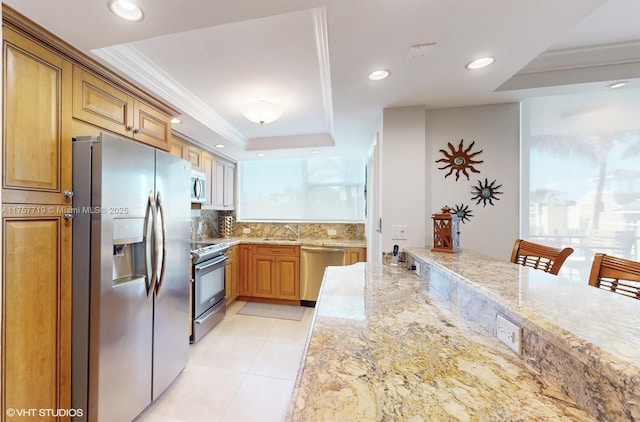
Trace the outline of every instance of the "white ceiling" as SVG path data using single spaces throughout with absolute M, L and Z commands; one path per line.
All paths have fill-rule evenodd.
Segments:
M 123 22 L 109 13 L 106 0 L 8 0 L 4 2 L 87 54 L 149 90 L 182 112 L 183 123 L 173 128 L 206 145 L 224 144 L 223 154 L 235 159 L 256 159 L 258 150 L 265 152 L 265 158 L 308 155 L 313 148 L 325 155 L 365 154 L 372 144 L 384 107 L 423 106 L 428 109 L 519 101 L 527 97 L 601 89 L 612 81 L 629 80 L 626 89 L 640 88 L 640 0 L 274 0 L 137 0 L 146 16 L 140 23 Z M 285 114 L 276 122 L 261 126 L 246 120 L 240 112 L 245 104 L 262 98 L 282 105 Z M 494 65 L 478 71 L 465 71 L 464 66 L 473 59 L 487 54 L 497 57 Z M 368 72 L 385 68 L 392 73 L 387 80 L 374 82 L 367 79 Z M 406 58 L 411 45 L 433 43 L 421 57 Z M 312 148 L 315 143 L 336 145 Z

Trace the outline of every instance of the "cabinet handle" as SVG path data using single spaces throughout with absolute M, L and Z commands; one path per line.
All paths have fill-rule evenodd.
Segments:
M 126 126 L 126 131 L 131 131 L 133 130 L 133 126 Z
M 71 190 L 65 190 L 63 194 L 66 198 L 72 198 L 74 196 L 74 192 Z
M 136 134 L 140 133 L 140 129 L 137 129 L 137 128 L 133 130 L 133 133 Z
M 69 213 L 64 213 L 64 218 L 67 220 L 72 220 L 73 218 L 73 213 L 71 213 L 67 212 Z

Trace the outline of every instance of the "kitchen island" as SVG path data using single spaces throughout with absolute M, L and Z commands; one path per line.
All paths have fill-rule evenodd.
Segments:
M 358 264 L 347 267 L 330 267 L 327 271 L 288 414 L 290 421 L 328 420 L 629 420 L 637 418 L 638 406 L 635 401 L 639 386 L 638 370 L 633 357 L 611 357 L 609 350 L 590 354 L 592 363 L 601 362 L 589 370 L 603 371 L 606 379 L 627 379 L 621 391 L 611 391 L 617 385 L 614 380 L 597 387 L 601 379 L 596 377 L 586 380 L 594 390 L 603 389 L 602 396 L 588 409 L 569 397 L 567 386 L 544 377 L 529 361 L 522 358 L 498 341 L 483 322 L 489 315 L 485 308 L 477 307 L 482 316 L 469 320 L 475 310 L 463 308 L 478 306 L 463 291 L 467 287 L 488 302 L 501 302 L 498 294 L 446 267 L 457 260 L 477 277 L 495 280 L 506 291 L 516 290 L 515 298 L 522 294 L 520 275 L 534 271 L 505 262 L 487 262 L 487 257 L 466 252 L 446 257 L 432 256 L 427 249 L 410 251 L 422 271 L 421 277 L 399 267 Z M 550 353 L 543 363 L 562 368 L 566 362 L 553 348 L 563 348 L 562 341 L 547 335 L 546 341 L 556 341 L 551 347 L 540 349 L 541 354 Z M 517 323 L 530 320 L 539 323 L 532 305 Z M 632 299 L 622 297 L 611 300 L 631 306 L 639 306 Z M 576 379 L 594 375 L 584 368 L 582 372 L 567 375 Z M 542 335 L 525 326 L 525 350 L 529 335 Z M 509 311 L 513 304 L 508 301 L 502 312 L 515 319 Z M 629 343 L 628 354 L 638 353 L 632 347 L 637 338 Z M 550 285 L 530 286 L 531 290 L 548 289 Z M 446 283 L 460 279 L 453 290 Z M 567 303 L 559 310 L 569 312 L 571 304 Z M 559 329 L 571 341 L 576 336 Z M 437 263 L 439 259 L 454 260 L 448 264 Z M 582 344 L 569 341 L 569 347 L 591 342 L 584 340 Z M 601 350 L 596 344 L 589 351 Z M 638 311 L 631 318 L 637 321 Z M 604 363 L 597 356 L 605 356 Z

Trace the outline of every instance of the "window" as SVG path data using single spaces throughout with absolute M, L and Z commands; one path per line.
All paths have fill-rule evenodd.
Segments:
M 638 260 L 640 241 L 640 90 L 622 89 L 585 94 L 535 98 L 522 102 L 522 207 L 521 212 L 522 236 L 550 245 L 571 246 L 576 250 L 571 257 L 578 277 L 583 281 L 595 252 L 601 252 Z
M 243 161 L 238 163 L 238 194 L 237 217 L 238 221 L 303 221 L 326 222 L 364 222 L 364 188 L 365 168 L 364 161 L 360 158 L 335 158 L 288 159 L 261 161 Z

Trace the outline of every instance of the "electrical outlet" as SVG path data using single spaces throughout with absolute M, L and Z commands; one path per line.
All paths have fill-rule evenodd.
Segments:
M 519 355 L 522 355 L 522 329 L 501 315 L 499 313 L 496 317 L 496 333 L 498 339 Z
M 331 236 L 336 236 L 337 234 L 337 230 L 335 229 L 328 229 L 328 235 Z
M 242 230 L 243 234 L 249 234 L 251 231 L 251 229 L 249 228 L 243 228 Z

